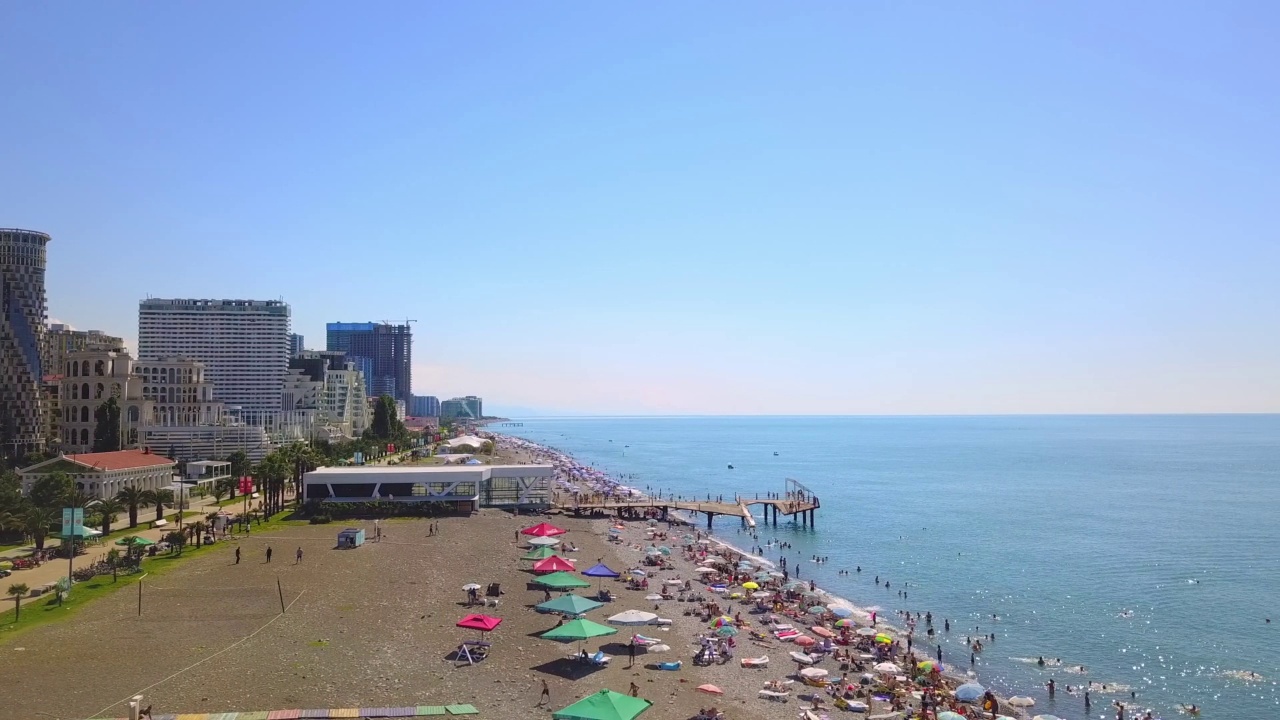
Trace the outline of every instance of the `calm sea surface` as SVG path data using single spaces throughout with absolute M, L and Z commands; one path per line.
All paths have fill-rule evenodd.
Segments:
M 1280 710 L 1280 416 L 1221 416 L 865 418 L 679 418 L 526 420 L 523 428 L 495 428 L 569 452 L 585 463 L 632 478 L 629 485 L 687 495 L 780 492 L 787 476 L 807 484 L 821 499 L 815 530 L 790 524 L 760 529 L 761 543 L 775 537 L 790 542 L 789 562 L 827 555 L 827 565 L 802 564 L 802 576 L 863 606 L 928 612 L 952 622 L 951 634 L 940 633 L 945 662 L 963 670 L 970 664 L 963 635 L 997 633 L 974 667 L 980 681 L 1005 693 L 1035 696 L 1036 711 L 1068 718 L 1115 717 L 1110 701 L 1130 695 L 1092 693 L 1092 712 L 1085 715 L 1082 696 L 1064 690 L 1088 681 L 1133 688 L 1135 706 L 1154 708 L 1157 716 L 1176 717 L 1178 703 L 1197 703 L 1206 718 L 1276 718 Z M 721 519 L 715 533 L 744 548 L 752 544 L 733 519 Z M 1087 668 L 1087 676 L 1028 662 L 1040 656 Z M 1048 700 L 1042 685 L 1052 677 L 1059 687 L 1056 700 Z M 836 573 L 859 565 L 863 571 L 847 578 Z M 1262 681 L 1243 680 L 1245 671 L 1263 675 Z M 873 583 L 878 574 L 892 589 Z

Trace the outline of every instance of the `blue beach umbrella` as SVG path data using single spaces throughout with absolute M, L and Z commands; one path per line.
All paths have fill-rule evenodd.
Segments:
M 960 686 L 955 690 L 954 695 L 956 699 L 965 702 L 972 702 L 977 700 L 983 696 L 986 690 L 983 686 L 977 683 L 967 683 Z
M 582 572 L 581 574 L 588 577 L 609 578 L 616 578 L 620 577 L 620 573 L 614 571 L 602 563 L 594 566 Z
M 852 616 L 853 612 L 847 608 L 841 606 L 829 607 L 831 613 L 840 618 L 847 618 Z

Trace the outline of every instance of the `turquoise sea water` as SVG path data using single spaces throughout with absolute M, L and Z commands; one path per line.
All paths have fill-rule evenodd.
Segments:
M 896 625 L 895 609 L 933 612 L 946 662 L 963 671 L 970 664 L 963 635 L 997 633 L 974 667 L 980 681 L 1005 693 L 1035 696 L 1036 711 L 1066 718 L 1116 717 L 1110 702 L 1117 698 L 1174 718 L 1179 702 L 1201 705 L 1203 718 L 1273 718 L 1280 712 L 1280 416 L 1266 416 L 1186 416 L 867 418 L 674 418 L 526 420 L 524 427 L 500 429 L 572 454 L 585 463 L 631 477 L 630 485 L 689 495 L 780 492 L 785 477 L 797 478 L 817 493 L 823 503 L 813 530 L 791 524 L 759 529 L 762 543 L 773 537 L 790 542 L 789 563 L 827 555 L 828 564 L 802 563 L 802 576 L 863 606 L 876 606 Z M 1137 695 L 1092 693 L 1092 711 L 1085 715 L 1082 696 L 1064 690 L 1088 681 L 1132 687 Z M 752 543 L 735 519 L 716 522 L 716 534 L 744 548 Z M 1087 676 L 1026 662 L 1040 656 L 1087 667 Z M 1049 701 L 1042 685 L 1052 677 L 1058 685 L 1057 699 Z M 839 577 L 836 570 L 859 566 L 863 573 Z M 1262 681 L 1241 680 L 1240 670 L 1261 674 Z M 942 634 L 940 617 L 951 619 L 952 632 Z M 877 575 L 894 589 L 873 584 Z

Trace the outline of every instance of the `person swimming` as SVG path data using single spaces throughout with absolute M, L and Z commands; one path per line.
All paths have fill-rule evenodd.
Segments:
M 1042 656 L 1038 658 L 1037 664 L 1043 668 L 1046 664 L 1045 660 L 1044 660 L 1043 656 Z

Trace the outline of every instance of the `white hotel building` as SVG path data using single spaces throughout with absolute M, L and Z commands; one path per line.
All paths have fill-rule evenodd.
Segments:
M 251 424 L 271 424 L 282 410 L 282 393 L 288 371 L 291 343 L 289 305 L 281 301 L 184 299 L 147 299 L 140 302 L 138 346 L 139 366 L 177 356 L 200 361 L 205 367 L 205 380 L 213 385 L 213 399 L 226 405 L 228 410 Z

